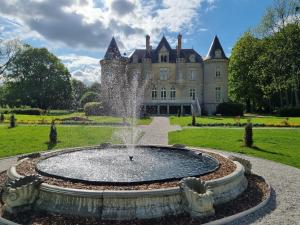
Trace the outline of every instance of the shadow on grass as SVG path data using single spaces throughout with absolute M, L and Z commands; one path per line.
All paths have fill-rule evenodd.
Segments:
M 248 146 L 247 148 L 251 150 L 254 150 L 270 154 L 277 155 L 285 156 L 285 154 L 280 153 L 276 152 L 272 152 L 272 151 L 265 150 L 257 146 L 254 146 L 250 148 Z M 246 146 L 241 146 L 244 147 Z
M 47 144 L 47 148 L 48 150 L 52 150 L 60 141 L 56 142 L 58 143 L 52 143 L 48 142 L 44 143 Z

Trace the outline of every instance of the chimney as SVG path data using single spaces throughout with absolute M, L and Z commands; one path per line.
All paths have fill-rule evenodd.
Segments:
M 146 35 L 146 50 L 149 54 L 151 50 L 150 47 L 150 36 L 148 35 Z
M 177 51 L 177 57 L 179 58 L 180 57 L 180 53 L 182 48 L 182 35 L 179 33 L 177 37 L 178 38 Z

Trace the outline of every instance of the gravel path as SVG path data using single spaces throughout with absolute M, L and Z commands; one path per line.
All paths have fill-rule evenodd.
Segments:
M 144 133 L 143 137 L 140 139 L 139 144 L 145 145 L 149 144 L 166 145 L 168 144 L 168 132 L 179 130 L 181 130 L 181 127 L 177 125 L 170 125 L 168 117 L 154 117 L 153 120 L 150 125 L 140 125 L 139 127 Z
M 300 169 L 299 169 L 270 161 L 242 155 L 242 157 L 249 159 L 252 164 L 254 172 L 262 176 L 271 184 L 272 188 L 271 200 L 264 208 L 232 223 L 229 225 L 246 225 L 251 224 L 262 225 L 266 225 L 270 224 L 275 225 L 300 225 Z M 140 139 L 140 144 L 156 144 L 163 145 L 168 144 L 168 132 L 181 129 L 181 126 L 171 126 L 167 117 L 155 117 L 150 125 L 139 126 L 144 132 L 144 136 Z M 7 158 L 0 161 L 0 171 L 6 170 L 10 165 L 16 161 L 16 158 Z M 227 152 L 221 152 L 225 154 L 231 154 Z

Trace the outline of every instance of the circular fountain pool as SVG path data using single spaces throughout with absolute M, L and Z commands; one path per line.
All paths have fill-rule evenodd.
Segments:
M 59 154 L 41 160 L 36 166 L 37 171 L 43 175 L 74 181 L 78 181 L 92 183 L 121 184 L 150 183 L 149 182 L 173 180 L 180 179 L 185 177 L 202 175 L 216 170 L 220 163 L 215 159 L 207 155 L 199 155 L 189 150 L 165 147 L 140 146 L 130 149 L 120 146 L 112 146 L 107 148 L 81 150 Z M 132 154 L 133 160 L 128 159 Z

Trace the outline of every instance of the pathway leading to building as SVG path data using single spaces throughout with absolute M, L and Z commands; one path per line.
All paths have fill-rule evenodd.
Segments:
M 152 144 L 161 145 L 167 145 L 168 143 L 168 132 L 179 130 L 181 130 L 181 127 L 177 125 L 170 125 L 169 118 L 167 117 L 154 117 L 153 120 L 150 125 L 140 125 L 139 127 L 144 133 L 142 137 L 139 142 L 139 144 L 146 145 Z

